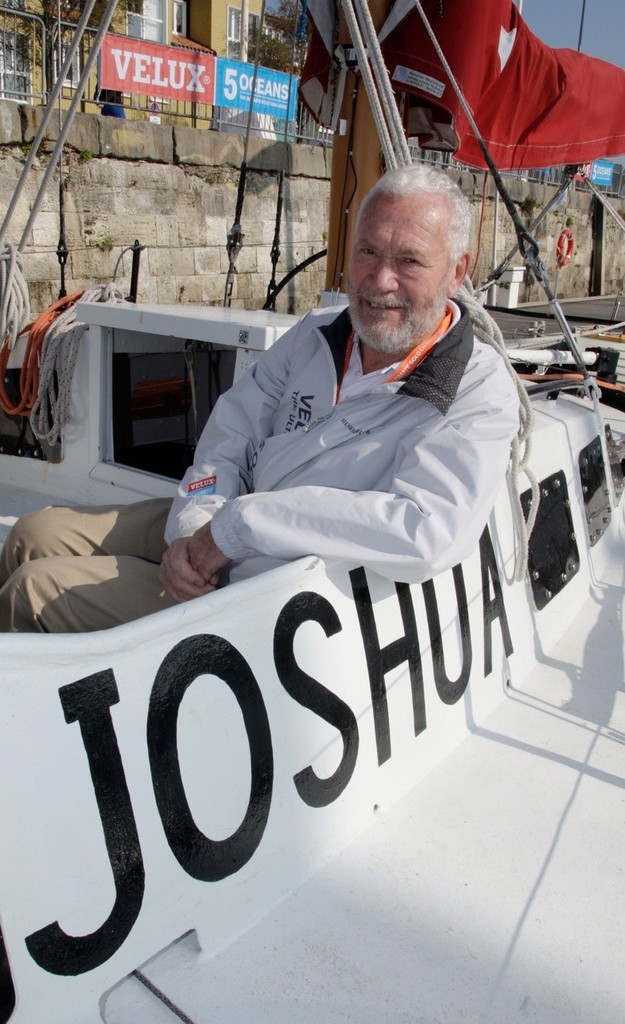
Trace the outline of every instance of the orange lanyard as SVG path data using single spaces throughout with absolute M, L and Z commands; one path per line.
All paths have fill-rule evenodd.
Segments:
M 388 380 L 389 383 L 405 378 L 427 355 L 439 340 L 449 329 L 453 320 L 453 313 L 451 309 L 447 308 L 441 320 L 431 333 L 416 346 L 412 350 L 404 359 Z M 352 331 L 349 336 L 347 344 L 342 379 L 345 377 L 351 359 L 356 333 Z M 336 402 L 340 396 L 340 385 L 339 385 Z

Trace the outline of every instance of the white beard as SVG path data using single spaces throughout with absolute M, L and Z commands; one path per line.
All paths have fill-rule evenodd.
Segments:
M 418 311 L 412 310 L 408 302 L 388 295 L 378 295 L 363 288 L 357 294 L 349 293 L 350 304 L 349 308 L 352 325 L 363 342 L 373 350 L 396 358 L 405 356 L 422 340 L 432 332 L 444 314 L 447 298 L 446 291 L 437 295 L 425 308 L 421 307 Z M 358 299 L 363 299 L 381 308 L 400 308 L 404 311 L 401 322 L 394 326 L 389 325 L 382 316 L 376 321 L 375 310 L 368 310 L 368 315 L 362 316 L 358 306 Z

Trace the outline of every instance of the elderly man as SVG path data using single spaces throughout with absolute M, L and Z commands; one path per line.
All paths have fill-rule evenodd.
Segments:
M 467 312 L 453 299 L 469 268 L 470 204 L 445 174 L 418 165 L 386 174 L 368 194 L 360 210 L 350 268 L 349 308 L 309 312 L 218 403 L 201 437 L 193 467 L 186 473 L 170 509 L 160 500 L 113 509 L 48 510 L 20 520 L 9 539 L 0 565 L 0 625 L 1 629 L 51 631 L 100 629 L 212 591 L 225 574 L 235 581 L 309 553 L 365 566 L 395 581 L 420 582 L 461 561 L 476 546 L 504 474 L 519 421 L 517 389 L 497 352 L 475 339 Z M 160 534 L 166 512 L 165 542 Z

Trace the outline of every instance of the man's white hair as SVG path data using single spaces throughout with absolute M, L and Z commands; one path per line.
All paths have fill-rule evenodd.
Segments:
M 471 221 L 471 210 L 469 201 L 455 182 L 450 176 L 425 164 L 417 164 L 387 172 L 378 180 L 363 200 L 358 215 L 356 229 L 365 210 L 376 200 L 384 196 L 401 198 L 420 197 L 431 195 L 444 196 L 447 200 L 450 215 L 449 232 L 447 239 L 450 264 L 455 264 L 465 252 L 469 250 Z

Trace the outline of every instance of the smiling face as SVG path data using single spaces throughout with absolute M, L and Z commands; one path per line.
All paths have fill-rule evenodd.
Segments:
M 448 202 L 442 195 L 426 194 L 418 197 L 397 197 L 381 196 L 371 201 L 360 218 L 350 267 L 349 296 L 352 323 L 362 342 L 374 351 L 398 358 L 406 355 L 434 329 L 444 314 L 447 297 L 454 295 L 466 274 L 470 257 L 467 252 L 453 265 L 449 259 L 447 241 L 449 222 Z

